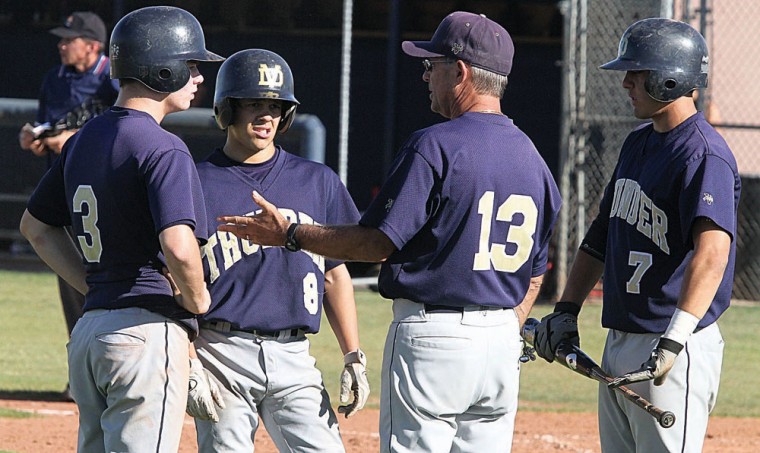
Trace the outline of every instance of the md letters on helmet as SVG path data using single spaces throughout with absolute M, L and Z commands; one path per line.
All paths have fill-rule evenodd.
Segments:
M 282 69 L 280 65 L 275 65 L 271 67 L 263 63 L 259 64 L 259 86 L 265 86 L 269 88 L 279 90 L 283 85 L 284 81 L 284 77 Z M 267 97 L 277 98 L 279 95 L 276 93 L 261 93 Z

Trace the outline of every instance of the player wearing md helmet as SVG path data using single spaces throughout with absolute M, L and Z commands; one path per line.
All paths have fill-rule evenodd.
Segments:
M 334 412 L 321 375 L 310 352 L 308 335 L 319 332 L 323 310 L 343 352 L 344 367 L 340 375 L 340 412 L 350 417 L 363 407 L 369 394 L 365 356 L 360 348 L 352 281 L 344 263 L 301 250 L 295 239 L 283 247 L 263 247 L 221 231 L 212 232 L 202 254 L 206 279 L 211 298 L 211 309 L 201 318 L 199 335 L 195 342 L 200 368 L 206 368 L 223 404 L 217 407 L 218 422 L 195 418 L 199 452 L 253 452 L 255 434 L 262 421 L 279 451 L 315 451 L 337 453 L 345 451 Z M 359 214 L 345 186 L 328 166 L 289 153 L 275 141 L 293 122 L 296 105 L 293 76 L 287 62 L 272 51 L 250 48 L 233 54 L 219 67 L 213 108 L 219 127 L 226 130 L 226 143 L 197 165 L 203 191 L 209 226 L 221 215 L 230 211 L 244 216 L 259 208 L 251 204 L 252 190 L 274 200 L 288 218 L 301 224 L 332 224 L 358 221 Z M 295 190 L 296 184 L 309 190 Z
M 217 123 L 221 129 L 225 129 L 233 122 L 234 114 L 234 106 L 230 99 L 275 99 L 283 102 L 282 117 L 277 131 L 282 134 L 288 130 L 294 119 L 296 108 L 299 103 L 294 95 L 294 81 L 290 67 L 282 57 L 271 51 L 260 49 L 251 49 L 238 52 L 230 57 L 220 69 L 217 78 L 217 82 L 214 100 L 214 112 Z
M 186 61 L 210 62 L 221 61 L 225 58 L 206 50 L 204 33 L 198 20 L 191 14 L 183 9 L 167 6 L 157 6 L 139 9 L 128 14 L 119 21 L 112 32 L 110 44 L 111 72 L 111 79 L 129 78 L 138 80 L 155 91 L 165 93 L 175 92 L 184 86 L 192 75 Z
M 617 58 L 601 66 L 600 69 L 628 71 L 650 71 L 645 83 L 646 92 L 654 99 L 661 102 L 670 102 L 696 89 L 707 87 L 708 57 L 707 44 L 699 32 L 686 23 L 662 18 L 649 18 L 637 22 L 628 27 L 621 38 Z

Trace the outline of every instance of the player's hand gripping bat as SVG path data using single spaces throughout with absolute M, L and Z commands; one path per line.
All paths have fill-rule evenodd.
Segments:
M 565 366 L 575 372 L 608 385 L 614 378 L 608 374 L 578 347 L 566 342 L 558 344 L 555 354 L 555 361 Z M 671 412 L 662 410 L 625 386 L 619 386 L 613 390 L 618 391 L 627 399 L 654 417 L 663 428 L 670 428 L 675 422 L 675 415 Z M 541 322 L 533 317 L 526 320 L 522 332 L 522 336 L 527 343 L 533 345 L 535 337 L 535 328 Z M 530 360 L 530 351 L 528 357 L 525 361 Z

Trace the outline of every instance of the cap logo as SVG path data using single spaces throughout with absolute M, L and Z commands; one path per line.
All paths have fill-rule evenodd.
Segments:
M 64 26 L 67 28 L 71 28 L 71 27 L 73 24 L 74 17 L 72 16 L 68 16 L 64 23 Z
M 620 56 L 622 56 L 626 54 L 628 45 L 628 42 L 630 38 L 630 34 L 627 34 L 629 35 L 624 36 L 620 43 L 618 54 Z
M 274 67 L 270 67 L 263 63 L 259 65 L 259 85 L 268 87 L 273 89 L 276 88 L 281 88 L 283 84 L 284 76 L 280 65 L 275 65 Z
M 456 55 L 463 51 L 465 49 L 464 48 L 463 44 L 459 43 L 455 43 L 454 45 L 453 43 L 451 50 L 454 55 Z

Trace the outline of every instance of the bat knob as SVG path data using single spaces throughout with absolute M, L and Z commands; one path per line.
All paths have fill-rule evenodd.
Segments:
M 660 425 L 664 428 L 669 428 L 674 425 L 676 419 L 675 415 L 671 412 L 667 411 L 662 414 L 662 415 L 659 420 Z
M 526 363 L 530 361 L 534 361 L 536 360 L 535 349 L 527 345 L 525 345 L 521 356 L 519 359 L 521 363 Z

